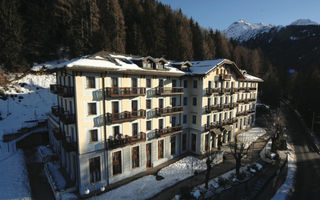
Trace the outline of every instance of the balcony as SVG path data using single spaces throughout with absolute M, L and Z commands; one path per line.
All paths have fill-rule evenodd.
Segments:
M 224 93 L 231 93 L 231 88 L 224 88 Z
M 66 112 L 62 113 L 64 112 L 60 112 L 60 120 L 65 124 L 74 124 L 76 120 L 75 114 L 70 113 Z
M 206 87 L 205 92 L 207 95 L 212 95 L 214 93 L 219 93 L 221 89 L 222 88 L 207 88 Z
M 64 137 L 63 136 L 59 128 L 54 128 L 53 130 L 53 134 L 56 139 L 56 140 L 60 140 Z
M 250 114 L 255 113 L 255 110 L 251 109 L 253 110 L 248 110 L 247 113 Z
M 65 151 L 70 152 L 77 151 L 77 142 L 73 141 L 72 140 L 71 136 L 65 136 L 63 137 L 62 138 L 62 145 L 65 150 Z
M 239 120 L 237 118 L 233 118 L 231 119 L 227 119 L 220 122 L 220 125 L 223 126 L 228 125 L 232 125 L 232 124 L 237 122 Z
M 243 112 L 239 112 L 235 115 L 238 117 L 239 116 L 244 116 L 248 114 L 248 112 L 246 111 L 241 111 Z
M 221 75 L 220 76 L 220 80 L 224 81 L 229 80 L 231 80 L 231 74 L 223 74 Z
M 106 121 L 109 123 L 114 123 L 125 122 L 132 121 L 138 119 L 147 117 L 146 116 L 146 111 L 142 109 L 141 109 L 137 111 L 133 111 L 131 112 L 127 111 L 119 113 L 107 113 L 106 116 Z
M 239 86 L 238 91 L 245 91 L 245 87 L 240 87 Z
M 251 102 L 255 102 L 257 100 L 254 98 L 249 98 L 248 101 Z
M 56 84 L 52 84 L 51 86 L 50 84 L 50 90 L 52 93 L 60 95 L 64 97 L 74 97 L 74 87 L 64 86 Z
M 246 92 L 250 92 L 250 88 L 249 87 L 245 87 L 244 90 Z
M 176 106 L 174 107 L 158 108 L 155 109 L 156 113 L 156 115 L 160 116 L 164 116 L 176 114 L 183 113 L 183 107 L 181 106 Z
M 146 88 L 140 87 L 119 87 L 121 88 L 115 87 L 109 87 L 105 89 L 106 93 L 106 97 L 116 98 L 123 97 L 131 97 L 144 96 L 146 93 Z
M 109 139 L 108 140 L 107 144 L 109 149 L 115 149 L 121 147 L 127 146 L 128 145 L 132 145 L 137 143 L 146 141 L 146 134 L 143 132 L 141 132 L 136 135 L 132 136 L 130 136 L 126 135 L 124 138 L 114 139 L 113 140 Z
M 230 93 L 233 94 L 239 91 L 239 89 L 237 88 L 231 88 L 231 89 Z
M 204 126 L 205 131 L 212 131 L 212 130 L 220 127 L 219 123 L 215 122 L 212 122 L 208 124 L 205 124 L 205 128 Z
M 249 101 L 249 99 L 241 99 L 237 100 L 237 103 L 248 103 Z
M 219 109 L 219 105 L 211 105 L 209 106 L 205 106 L 205 111 L 208 113 L 210 113 L 214 111 L 218 111 Z
M 156 94 L 159 95 L 163 96 L 170 95 L 179 95 L 183 94 L 183 88 L 181 87 L 159 87 L 154 90 L 156 90 Z
M 155 131 L 155 135 L 158 137 L 163 137 L 175 134 L 180 133 L 183 131 L 182 126 L 177 126 L 173 127 L 168 127 L 160 129 L 156 129 Z
M 249 87 L 249 90 L 254 91 L 256 90 L 256 87 Z

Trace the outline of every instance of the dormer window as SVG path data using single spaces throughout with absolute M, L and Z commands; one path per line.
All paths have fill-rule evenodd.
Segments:
M 148 60 L 147 66 L 148 68 L 152 68 L 152 63 L 149 61 Z
M 143 62 L 143 68 L 146 68 L 147 66 L 147 62 Z
M 159 65 L 159 69 L 164 69 L 164 63 L 160 62 Z

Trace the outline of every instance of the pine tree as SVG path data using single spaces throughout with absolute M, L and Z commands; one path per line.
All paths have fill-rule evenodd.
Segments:
M 22 56 L 23 40 L 23 36 L 21 31 L 22 27 L 22 21 L 20 18 L 18 11 L 18 4 L 17 0 L 2 0 L 0 6 L 0 45 L 1 49 L 0 52 L 0 64 L 3 64 L 5 68 L 10 70 L 14 70 L 18 69 L 26 64 Z

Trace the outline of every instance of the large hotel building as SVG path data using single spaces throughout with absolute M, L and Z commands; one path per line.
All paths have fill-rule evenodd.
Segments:
M 255 120 L 255 106 L 257 98 L 258 84 L 262 80 L 239 69 L 234 62 L 226 59 L 197 61 L 169 62 L 163 58 L 141 57 L 134 57 L 112 54 L 105 52 L 100 52 L 95 54 L 70 60 L 55 67 L 57 84 L 50 86 L 51 92 L 57 95 L 58 105 L 53 107 L 48 122 L 50 143 L 57 154 L 67 177 L 77 188 L 81 195 L 96 188 L 105 187 L 168 161 L 187 152 L 203 155 L 206 151 L 218 148 L 218 144 L 231 142 L 235 134 L 244 129 L 251 127 Z

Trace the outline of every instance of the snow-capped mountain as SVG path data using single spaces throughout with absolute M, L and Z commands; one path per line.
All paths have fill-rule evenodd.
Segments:
M 249 40 L 251 38 L 255 37 L 257 34 L 265 32 L 268 32 L 270 29 L 275 27 L 274 25 L 261 23 L 251 23 L 242 19 L 238 21 L 231 24 L 227 29 L 223 31 L 224 35 L 228 38 L 232 38 L 241 42 Z
M 309 19 L 299 19 L 295 21 L 290 24 L 291 25 L 303 26 L 306 25 L 319 25 L 318 23 L 313 21 Z
M 228 39 L 232 38 L 240 42 L 248 41 L 250 39 L 254 38 L 259 34 L 268 32 L 272 29 L 273 29 L 278 32 L 281 28 L 288 27 L 286 26 L 277 26 L 269 24 L 259 23 L 251 23 L 241 19 L 236 22 L 232 23 L 227 29 L 223 31 L 223 33 Z M 318 23 L 313 21 L 309 19 L 298 19 L 287 26 L 291 26 L 293 25 L 297 26 L 318 25 L 320 25 Z

